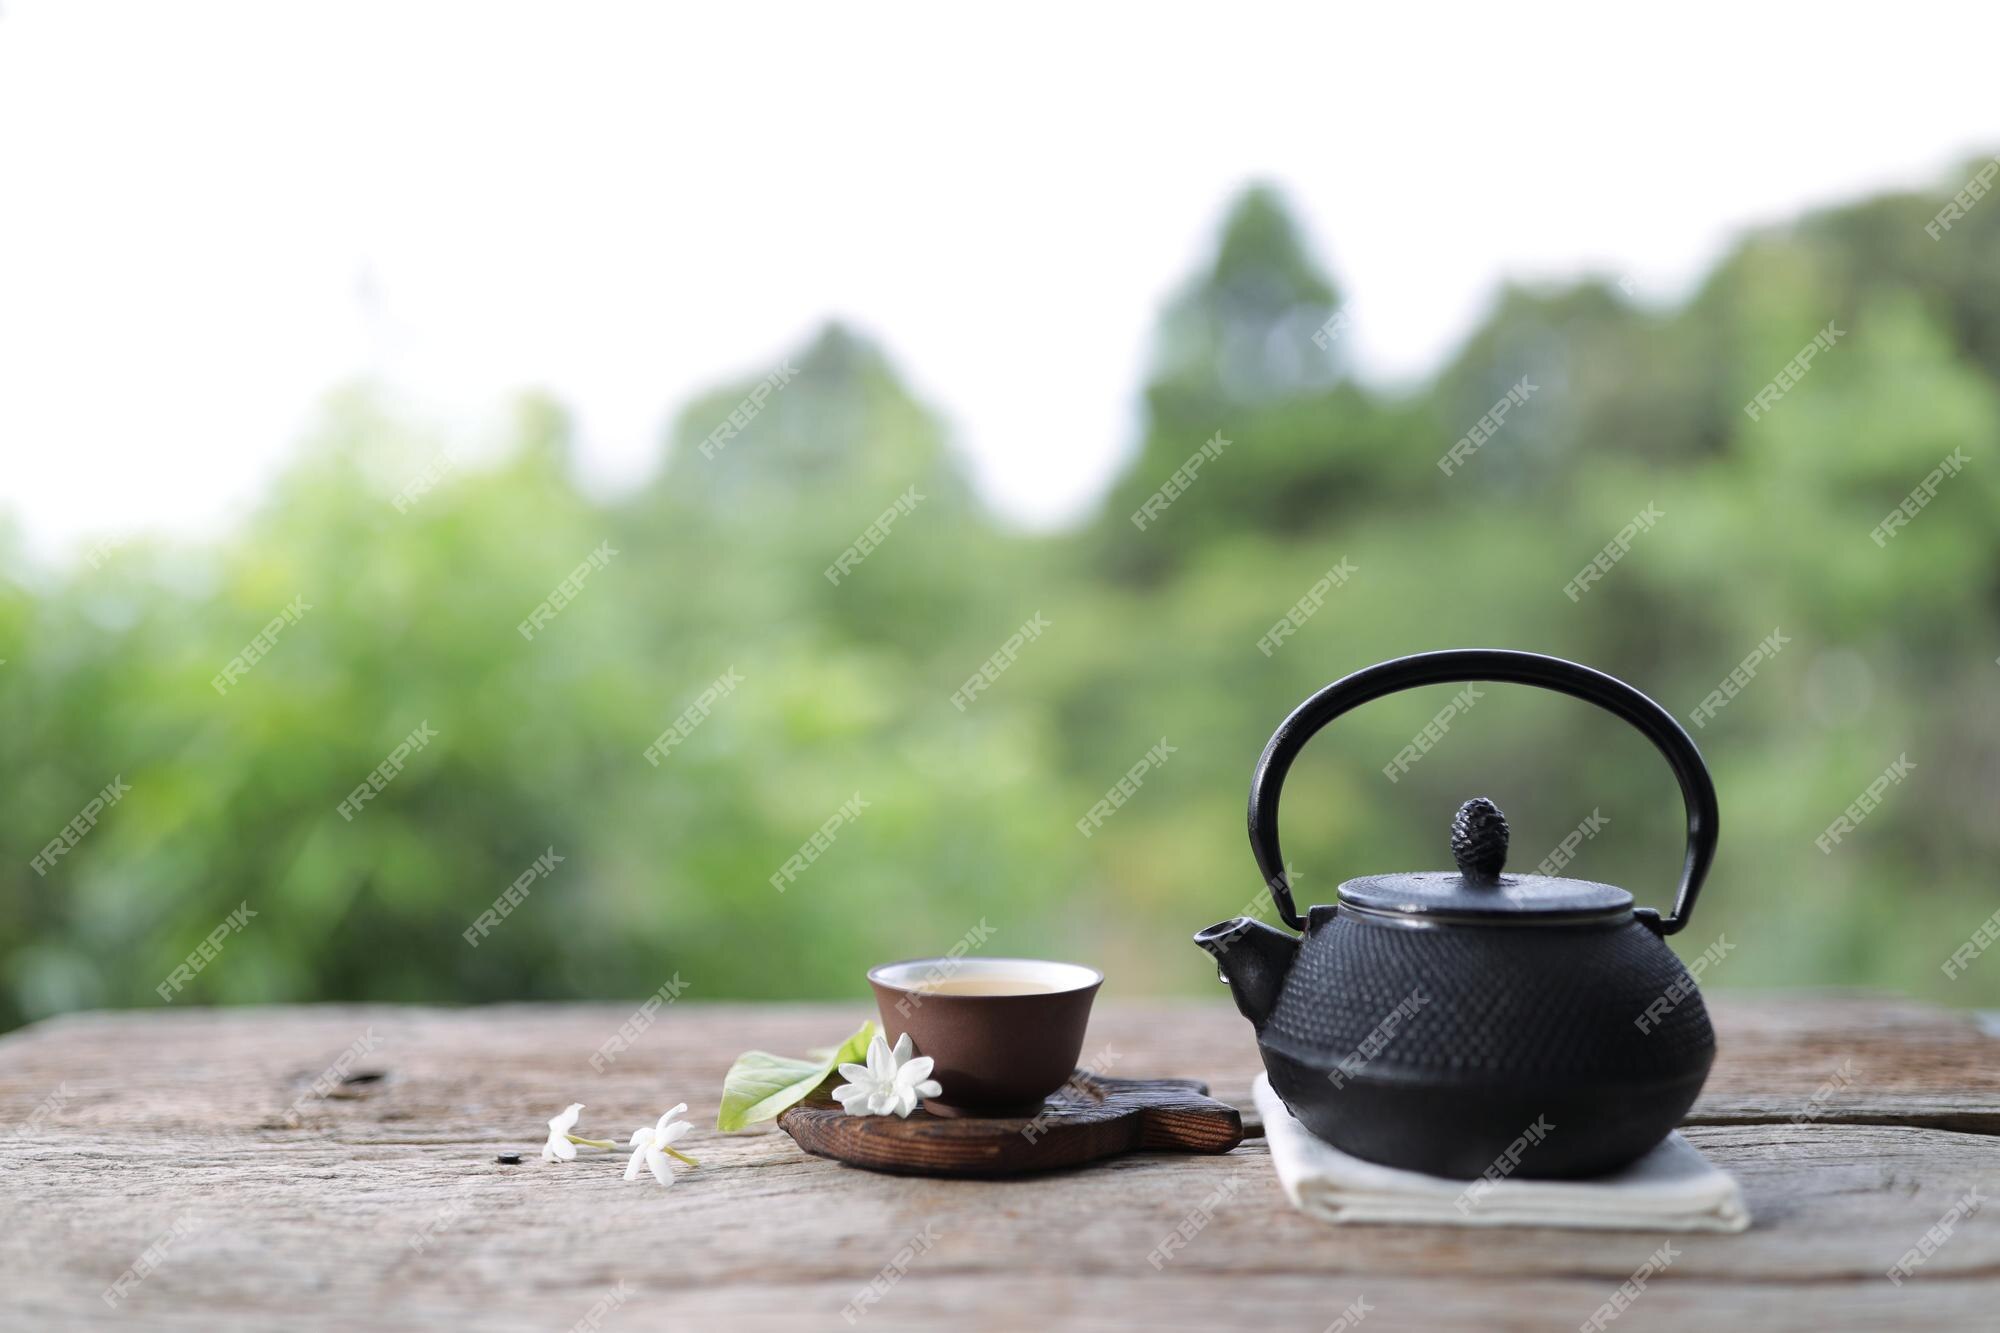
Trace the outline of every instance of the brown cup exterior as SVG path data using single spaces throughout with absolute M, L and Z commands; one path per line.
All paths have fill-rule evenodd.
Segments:
M 1014 995 L 961 995 L 918 992 L 879 981 L 870 973 L 884 1032 L 892 1047 L 902 1033 L 909 1033 L 917 1054 L 931 1057 L 936 1064 L 931 1076 L 941 1084 L 941 1096 L 924 1100 L 925 1109 L 942 1116 L 1032 1116 L 1073 1074 L 1080 1056 L 1092 1003 L 1103 978 L 1071 990 Z

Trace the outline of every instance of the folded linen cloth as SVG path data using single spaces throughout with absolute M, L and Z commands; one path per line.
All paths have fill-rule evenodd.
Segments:
M 1295 1119 L 1261 1073 L 1253 1088 L 1280 1183 L 1297 1209 L 1333 1223 L 1443 1224 L 1465 1226 L 1514 1225 L 1582 1229 L 1737 1232 L 1751 1222 L 1738 1184 L 1677 1132 L 1637 1161 L 1612 1176 L 1583 1180 L 1454 1180 L 1378 1164 L 1352 1156 L 1319 1139 Z

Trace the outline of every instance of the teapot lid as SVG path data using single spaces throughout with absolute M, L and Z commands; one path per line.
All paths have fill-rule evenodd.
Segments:
M 1347 881 L 1339 889 L 1340 909 L 1426 919 L 1469 918 L 1480 924 L 1544 924 L 1630 913 L 1634 901 L 1630 892 L 1612 885 L 1557 877 L 1503 874 L 1510 833 L 1504 815 L 1492 801 L 1482 797 L 1463 803 L 1452 822 L 1451 847 L 1457 870 L 1368 876 Z

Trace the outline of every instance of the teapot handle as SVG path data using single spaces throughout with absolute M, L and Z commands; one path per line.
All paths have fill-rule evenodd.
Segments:
M 1675 934 L 1687 925 L 1716 849 L 1718 812 L 1713 780 L 1693 742 L 1672 715 L 1643 693 L 1605 673 L 1552 656 L 1502 649 L 1458 649 L 1411 655 L 1365 668 L 1324 687 L 1296 708 L 1278 727 L 1255 766 L 1247 809 L 1251 847 L 1283 921 L 1296 930 L 1306 927 L 1294 904 L 1278 836 L 1279 793 L 1292 763 L 1308 741 L 1326 724 L 1355 707 L 1386 695 L 1425 685 L 1476 681 L 1532 685 L 1576 697 L 1603 708 L 1635 727 L 1665 756 L 1679 783 L 1687 813 L 1687 850 L 1672 913 L 1664 919 L 1652 908 L 1636 908 L 1633 915 L 1661 936 Z

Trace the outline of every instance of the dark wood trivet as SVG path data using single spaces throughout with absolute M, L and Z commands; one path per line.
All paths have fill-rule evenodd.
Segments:
M 1215 1154 L 1229 1151 L 1244 1138 L 1239 1111 L 1208 1096 L 1205 1082 L 1174 1079 L 1138 1080 L 1108 1078 L 1080 1068 L 1035 1117 L 1005 1118 L 936 1117 L 920 1108 L 906 1119 L 889 1116 L 849 1116 L 824 1092 L 781 1113 L 777 1124 L 808 1153 L 881 1172 L 943 1176 L 1004 1176 L 1063 1168 L 1134 1150 Z

